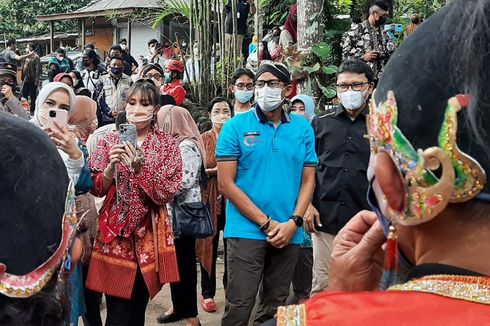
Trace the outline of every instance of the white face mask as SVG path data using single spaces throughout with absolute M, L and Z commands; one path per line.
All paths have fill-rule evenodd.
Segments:
M 231 118 L 230 115 L 224 114 L 217 114 L 211 117 L 211 122 L 212 120 L 213 125 L 221 126 Z
M 266 112 L 271 112 L 279 108 L 281 104 L 282 104 L 284 100 L 282 94 L 283 89 L 279 88 L 270 88 L 269 86 L 265 86 L 262 88 L 255 88 L 255 100 L 261 109 Z
M 73 78 L 73 85 L 76 86 L 78 84 L 79 80 L 75 78 Z
M 349 90 L 350 91 L 343 92 L 338 94 L 341 103 L 343 107 L 347 110 L 351 111 L 355 111 L 359 109 L 365 104 L 366 100 L 365 96 L 365 92 Z

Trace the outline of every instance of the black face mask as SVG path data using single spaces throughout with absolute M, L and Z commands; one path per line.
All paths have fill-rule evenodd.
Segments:
M 292 18 L 292 22 L 295 24 L 297 24 L 297 15 L 293 15 Z
M 388 17 L 382 16 L 384 17 L 380 17 L 376 22 L 376 26 L 382 26 L 386 24 L 387 18 Z

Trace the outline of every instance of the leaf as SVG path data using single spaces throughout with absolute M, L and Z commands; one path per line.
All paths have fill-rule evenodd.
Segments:
M 331 50 L 328 44 L 324 42 L 322 42 L 317 45 L 313 46 L 312 49 L 313 53 L 322 59 L 326 59 L 330 57 L 331 53 Z
M 317 31 L 318 27 L 318 23 L 316 20 L 313 24 L 306 29 L 306 33 L 307 35 L 311 35 L 315 33 Z
M 329 75 L 334 74 L 336 73 L 338 69 L 337 67 L 333 65 L 328 65 L 330 66 L 322 67 L 322 72 L 325 74 Z
M 320 64 L 318 63 L 317 62 L 314 66 L 310 67 L 303 67 L 304 70 L 310 74 L 311 74 L 320 70 Z
M 325 87 L 318 82 L 317 83 L 317 84 L 322 91 L 326 98 L 332 98 L 336 97 L 337 93 L 335 88 L 331 86 L 329 86 Z

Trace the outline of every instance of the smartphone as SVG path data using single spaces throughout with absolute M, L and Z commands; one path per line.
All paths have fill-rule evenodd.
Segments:
M 66 127 L 68 123 L 68 111 L 59 109 L 50 109 L 48 113 L 48 122 L 47 120 L 48 126 L 52 129 L 59 129 L 54 125 L 54 121 L 55 121 L 60 125 L 64 127 Z
M 134 125 L 130 124 L 120 124 L 119 127 L 120 142 L 121 144 L 124 142 L 128 142 L 134 146 L 136 149 L 137 145 L 137 133 L 136 128 Z

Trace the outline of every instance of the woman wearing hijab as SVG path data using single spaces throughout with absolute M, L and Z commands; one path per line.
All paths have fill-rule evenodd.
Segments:
M 293 294 L 288 297 L 286 304 L 296 304 L 304 301 L 309 298 L 311 290 L 312 280 L 313 255 L 311 234 L 303 228 L 304 241 L 301 245 L 292 281 Z M 315 116 L 314 111 L 314 101 L 310 96 L 304 95 L 297 95 L 291 99 L 291 106 L 289 109 L 290 114 L 298 115 L 304 118 L 309 122 L 311 122 Z
M 285 50 L 292 45 L 296 44 L 297 40 L 297 4 L 293 4 L 290 9 L 289 14 L 285 23 L 283 29 L 280 34 L 279 43 L 283 51 L 287 51 Z
M 59 153 L 63 160 L 67 169 L 68 174 L 75 184 L 78 180 L 81 171 L 84 164 L 84 158 L 82 152 L 78 146 L 76 138 L 69 132 L 67 128 L 56 123 L 56 128 L 52 129 L 47 126 L 49 110 L 54 109 L 59 109 L 68 111 L 70 115 L 75 109 L 76 98 L 72 89 L 64 83 L 58 82 L 52 82 L 42 88 L 36 100 L 36 108 L 31 122 L 44 129 L 55 144 Z
M 90 165 L 94 183 L 93 194 L 99 197 L 107 196 L 99 213 L 99 228 L 92 252 L 86 285 L 89 289 L 106 294 L 107 314 L 106 326 L 141 326 L 145 324 L 145 314 L 148 300 L 155 297 L 164 283 L 177 282 L 179 278 L 172 231 L 167 220 L 165 205 L 171 201 L 181 185 L 182 165 L 177 143 L 168 135 L 158 130 L 154 124 L 154 116 L 159 107 L 159 93 L 153 82 L 146 80 L 139 80 L 129 89 L 126 106 L 127 119 L 136 129 L 136 147 L 128 142 L 121 142 L 119 132 L 111 132 L 100 139 L 90 159 Z
M 158 128 L 178 141 L 183 164 L 182 182 L 176 196 L 176 201 L 183 203 L 190 202 L 201 202 L 201 169 L 205 160 L 205 151 L 203 142 L 197 126 L 189 112 L 183 108 L 169 105 L 161 108 L 157 116 Z M 180 282 L 170 284 L 173 307 L 156 319 L 160 323 L 168 323 L 183 319 L 186 319 L 186 326 L 193 326 L 200 325 L 197 306 L 197 290 L 196 239 L 191 237 L 181 237 L 174 240 L 177 258 Z M 170 214 L 172 214 L 172 204 L 167 204 Z
M 315 116 L 314 109 L 314 101 L 310 96 L 306 95 L 297 95 L 291 99 L 291 107 L 289 108 L 289 112 L 303 117 L 309 122 L 311 122 Z
M 97 210 L 95 204 L 94 198 L 91 194 L 85 193 L 81 193 L 76 195 L 76 208 L 78 217 L 84 216 L 79 227 L 79 238 L 82 242 L 84 250 L 81 260 L 82 268 L 83 282 L 81 287 L 84 291 L 83 295 L 86 308 L 86 317 L 88 321 L 96 325 L 101 323 L 94 322 L 94 318 L 100 321 L 99 294 L 84 288 L 83 285 L 85 283 L 92 250 L 92 246 L 97 233 Z M 79 145 L 85 156 L 89 156 L 85 145 L 89 136 L 94 132 L 97 127 L 97 121 L 96 112 L 97 106 L 95 101 L 88 97 L 84 96 L 76 96 L 76 103 L 74 111 L 70 114 L 68 122 L 70 131 L 74 133 L 80 141 Z M 87 171 L 82 170 L 79 182 L 86 181 L 90 182 L 90 189 L 93 184 L 88 167 L 83 167 Z
M 69 86 L 73 89 L 73 80 L 71 76 L 67 73 L 62 72 L 64 73 L 59 73 L 55 76 L 53 81 L 56 82 L 60 82 L 64 83 Z

